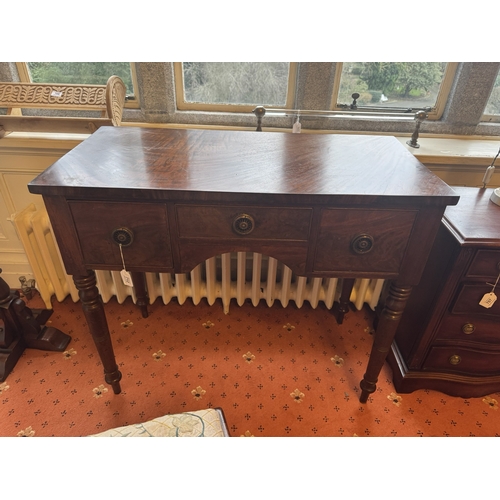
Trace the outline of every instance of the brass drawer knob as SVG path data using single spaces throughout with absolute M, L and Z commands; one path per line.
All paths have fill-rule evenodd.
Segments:
M 475 326 L 471 323 L 465 323 L 462 327 L 462 331 L 463 333 L 468 335 L 473 333 L 475 330 Z
M 233 230 L 237 233 L 241 235 L 248 235 L 254 230 L 255 226 L 255 222 L 252 216 L 245 214 L 240 214 L 235 217 L 233 224 Z
M 452 355 L 449 359 L 449 363 L 453 365 L 458 365 L 461 361 L 461 357 L 458 355 Z
M 112 238 L 114 242 L 118 244 L 123 246 L 127 246 L 131 245 L 134 239 L 134 235 L 133 231 L 128 228 L 124 227 L 116 228 L 112 233 Z
M 374 241 L 373 237 L 367 234 L 360 234 L 353 238 L 351 242 L 351 248 L 355 254 L 365 254 L 371 251 L 373 247 Z

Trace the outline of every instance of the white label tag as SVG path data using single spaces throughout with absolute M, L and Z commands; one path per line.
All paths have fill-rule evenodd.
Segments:
M 120 274 L 124 285 L 128 286 L 133 287 L 133 284 L 132 279 L 129 272 L 124 269 L 120 272 Z
M 293 125 L 292 129 L 292 133 L 300 133 L 301 131 L 301 123 L 298 121 L 296 121 Z
M 62 91 L 57 91 L 53 90 L 51 93 L 51 96 L 54 97 L 61 97 L 62 95 Z
M 491 308 L 496 301 L 497 300 L 497 296 L 492 292 L 488 293 L 486 293 L 482 298 L 479 304 L 483 307 L 487 308 Z

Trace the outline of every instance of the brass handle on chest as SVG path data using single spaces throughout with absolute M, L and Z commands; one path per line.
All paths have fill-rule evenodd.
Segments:
M 458 355 L 451 355 L 449 359 L 449 363 L 453 365 L 458 365 L 461 361 L 461 357 Z
M 351 244 L 351 248 L 354 253 L 362 255 L 370 252 L 373 248 L 374 241 L 373 237 L 368 234 L 359 234 L 352 239 Z
M 240 214 L 235 217 L 232 225 L 233 229 L 237 234 L 244 235 L 248 235 L 254 230 L 255 226 L 255 222 L 252 216 L 245 214 Z
M 133 231 L 126 227 L 121 227 L 116 229 L 112 233 L 112 237 L 113 241 L 119 245 L 126 246 L 131 245 L 134 239 L 134 235 Z
M 475 330 L 475 326 L 471 323 L 465 323 L 462 327 L 462 331 L 463 333 L 468 335 L 473 333 Z

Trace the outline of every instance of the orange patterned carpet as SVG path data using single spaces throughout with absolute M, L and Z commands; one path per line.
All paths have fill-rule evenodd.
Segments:
M 370 310 L 349 313 L 343 325 L 337 325 L 330 312 L 321 306 L 314 310 L 307 304 L 301 308 L 245 304 L 242 308 L 233 303 L 227 316 L 219 303 L 209 307 L 205 302 L 195 306 L 189 301 L 183 304 L 155 302 L 150 308 L 150 317 L 144 320 L 130 299 L 120 306 L 114 299 L 105 305 L 116 356 L 122 375 L 122 393 L 116 396 L 105 383 L 101 366 L 80 307 L 68 298 L 62 303 L 55 302 L 50 324 L 71 335 L 72 339 L 65 353 L 27 349 L 12 372 L 0 386 L 0 436 L 84 436 L 111 428 L 145 421 L 161 415 L 214 407 L 223 408 L 231 436 L 495 436 L 500 436 L 499 393 L 480 398 L 463 399 L 424 389 L 410 394 L 396 394 L 391 381 L 391 371 L 386 364 L 381 374 L 377 390 L 364 405 L 359 403 L 359 383 L 364 373 L 372 342 L 371 329 L 373 314 Z M 32 308 L 41 307 L 40 298 L 35 298 L 27 304 Z

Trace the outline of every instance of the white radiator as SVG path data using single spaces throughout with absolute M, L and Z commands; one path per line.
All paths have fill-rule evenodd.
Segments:
M 340 295 L 341 281 L 335 278 L 312 278 L 298 277 L 286 266 L 271 257 L 264 256 L 258 253 L 240 252 L 224 254 L 210 258 L 189 273 L 183 274 L 145 273 L 149 299 L 152 304 L 159 296 L 166 305 L 175 297 L 181 305 L 190 297 L 195 305 L 205 298 L 211 306 L 219 297 L 222 301 L 224 312 L 229 313 L 230 300 L 234 299 L 239 306 L 249 299 L 255 307 L 262 299 L 270 306 L 278 299 L 285 308 L 291 300 L 300 308 L 306 300 L 314 308 L 322 301 L 329 310 Z M 44 209 L 37 209 L 33 204 L 12 217 L 32 268 L 37 288 L 47 308 L 51 309 L 51 298 L 54 294 L 58 302 L 70 295 L 75 302 L 79 300 L 78 293 L 71 277 L 65 273 L 59 251 L 53 235 L 48 216 Z M 104 302 L 108 302 L 114 295 L 120 304 L 129 296 L 135 301 L 133 289 L 122 284 L 119 271 L 96 271 L 97 285 Z M 350 299 L 359 311 L 366 302 L 373 310 L 378 303 L 384 280 L 357 279 Z

